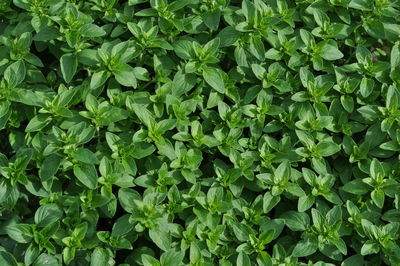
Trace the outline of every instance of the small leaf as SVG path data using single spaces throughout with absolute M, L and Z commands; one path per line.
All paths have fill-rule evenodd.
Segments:
M 80 164 L 74 166 L 73 169 L 74 174 L 82 184 L 91 189 L 95 189 L 97 186 L 97 180 L 98 178 L 96 168 L 91 164 Z
M 47 114 L 38 114 L 30 120 L 25 130 L 27 132 L 31 132 L 38 131 L 42 129 L 46 126 L 51 122 L 51 117 Z
M 346 190 L 346 192 L 358 195 L 362 195 L 366 193 L 370 190 L 370 187 L 366 184 L 360 179 L 356 179 L 349 182 L 348 182 L 342 187 L 345 192 Z
M 118 66 L 114 71 L 113 69 L 113 74 L 114 74 L 117 81 L 122 85 L 127 87 L 131 87 L 136 88 L 137 86 L 137 80 L 136 78 L 134 69 L 130 66 L 126 64 L 125 64 Z
M 42 182 L 45 182 L 52 178 L 57 172 L 61 163 L 62 159 L 62 158 L 58 156 L 53 154 L 48 157 L 46 157 L 41 166 L 39 171 L 39 175 Z
M 72 54 L 65 54 L 60 58 L 61 70 L 63 77 L 67 84 L 70 83 L 75 74 L 77 70 L 78 65 L 78 61 L 76 56 Z
M 103 248 L 98 247 L 96 248 L 95 248 L 91 256 L 90 265 L 91 266 L 105 266 L 109 265 L 108 260 L 109 262 L 109 253 Z
M 309 216 L 305 213 L 303 212 L 289 211 L 280 216 L 280 218 L 284 219 L 285 225 L 289 227 L 291 231 L 305 231 L 307 227 L 307 226 L 310 222 Z
M 80 29 L 82 36 L 91 38 L 104 36 L 106 33 L 102 28 L 94 24 L 84 24 Z
M 317 144 L 315 149 L 317 150 L 319 155 L 324 157 L 333 155 L 339 151 L 340 151 L 340 146 L 335 143 L 331 141 L 321 141 L 321 142 Z
M 111 75 L 107 72 L 105 71 L 101 71 L 99 72 L 95 72 L 92 76 L 90 83 L 90 87 L 91 89 L 95 89 L 103 85 L 107 80 L 110 76 Z
M 118 192 L 118 198 L 123 209 L 129 213 L 131 213 L 135 210 L 136 206 L 134 202 L 136 200 L 141 200 L 141 198 L 140 194 L 136 191 L 131 189 L 125 188 L 120 188 Z
M 165 251 L 167 251 L 170 249 L 171 241 L 171 237 L 168 231 L 156 229 L 150 229 L 149 232 L 150 239 L 161 249 Z
M 63 212 L 59 206 L 56 206 L 58 205 L 54 203 L 51 203 L 40 206 L 36 211 L 35 214 L 35 222 L 38 226 L 43 227 L 44 227 L 57 221 L 63 216 Z
M 260 37 L 254 36 L 250 38 L 250 45 L 249 49 L 250 51 L 258 60 L 263 61 L 265 58 L 265 50 L 264 45 Z
M 284 182 L 290 179 L 291 175 L 291 172 L 290 163 L 287 161 L 283 162 L 282 162 L 274 172 L 274 180 L 276 184 L 279 184 Z
M 311 195 L 306 195 L 301 197 L 300 197 L 298 201 L 298 210 L 299 212 L 303 212 L 307 210 L 313 206 L 315 201 L 315 197 Z
M 240 252 L 237 259 L 236 264 L 239 265 L 246 266 L 250 266 L 252 265 L 250 259 L 248 255 L 242 252 Z
M 297 257 L 306 257 L 311 255 L 315 253 L 318 247 L 318 242 L 315 240 L 303 240 L 298 242 L 292 252 L 292 256 Z
M 33 38 L 33 40 L 38 41 L 48 41 L 53 40 L 59 37 L 60 35 L 60 33 L 58 29 L 51 27 L 43 27 Z
M 13 224 L 15 225 L 10 225 L 5 227 L 5 231 L 11 239 L 12 239 L 18 242 L 19 243 L 28 243 L 30 242 L 32 238 L 31 233 L 31 226 L 27 224 Z
M 10 87 L 13 88 L 17 86 L 22 83 L 25 78 L 26 74 L 26 69 L 25 64 L 23 60 L 19 60 L 15 62 L 8 66 L 4 73 L 4 77 Z
M 379 244 L 375 242 L 372 240 L 367 240 L 364 244 L 361 249 L 361 255 L 365 256 L 368 255 L 372 254 L 376 254 L 378 253 L 380 249 Z
M 179 265 L 181 264 L 185 254 L 181 251 L 174 251 L 170 250 L 162 254 L 160 260 L 161 265 L 170 266 L 174 266 Z
M 86 164 L 95 164 L 99 163 L 99 162 L 96 156 L 93 152 L 88 149 L 82 148 L 78 148 L 73 152 L 72 157 L 76 160 L 82 162 Z
M 342 52 L 339 51 L 337 47 L 328 42 L 325 42 L 320 44 L 320 49 L 319 55 L 323 58 L 327 60 L 331 60 L 331 61 L 340 59 L 341 58 L 344 56 Z
M 203 17 L 204 24 L 209 28 L 214 31 L 217 30 L 219 25 L 220 21 L 221 12 L 218 10 L 213 11 L 204 13 L 202 17 Z
M 367 97 L 372 93 L 374 89 L 375 83 L 373 79 L 366 78 L 364 77 L 361 82 L 360 85 L 360 92 L 363 97 Z
M 35 261 L 33 264 L 33 266 L 56 266 L 60 265 L 60 264 L 56 257 L 45 253 L 42 253 Z
M 370 168 L 370 173 L 372 178 L 376 180 L 381 180 L 384 178 L 385 174 L 385 172 L 382 163 L 375 158 L 374 158 L 371 163 Z
M 371 196 L 372 200 L 375 204 L 377 206 L 380 208 L 382 208 L 384 205 L 385 195 L 383 190 L 379 189 L 374 189 L 376 190 L 372 191 Z
M 341 266 L 349 266 L 360 265 L 364 265 L 364 261 L 363 256 L 359 255 L 361 254 L 356 254 L 346 259 L 342 262 Z
M 209 67 L 204 67 L 203 70 L 203 76 L 206 82 L 214 89 L 220 93 L 224 93 L 224 82 L 218 69 L 213 68 Z

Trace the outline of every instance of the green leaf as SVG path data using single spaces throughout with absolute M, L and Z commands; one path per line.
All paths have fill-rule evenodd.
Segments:
M 109 253 L 103 248 L 98 247 L 96 248 L 95 248 L 91 256 L 90 265 L 93 266 L 105 266 L 109 265 L 108 260 L 109 262 Z
M 174 86 L 172 89 L 173 94 L 177 96 L 182 96 L 180 95 L 185 94 L 191 90 L 196 84 L 196 76 L 192 74 L 187 74 L 177 73 L 174 77 L 173 84 L 174 82 Z
M 374 189 L 376 190 L 372 191 L 371 196 L 372 200 L 375 204 L 377 206 L 380 208 L 382 208 L 384 205 L 385 195 L 383 190 L 379 189 Z
M 343 57 L 344 56 L 342 52 L 340 51 L 339 50 L 336 45 L 334 45 L 330 42 L 323 42 L 319 44 L 320 49 L 319 54 L 321 57 L 327 60 L 334 61 L 332 60 L 337 60 Z
M 26 74 L 26 69 L 24 61 L 20 60 L 17 61 L 8 66 L 4 73 L 4 78 L 7 82 L 9 86 L 9 87 L 13 88 L 21 84 L 25 78 Z
M 280 196 L 274 196 L 269 192 L 268 192 L 264 194 L 263 201 L 263 209 L 265 213 L 267 213 L 271 210 L 278 204 L 280 200 Z
M 346 190 L 346 192 L 358 195 L 362 195 L 366 193 L 370 190 L 370 187 L 366 184 L 360 179 L 356 179 L 349 182 L 348 182 L 342 187 L 345 192 Z
M 328 225 L 332 225 L 336 223 L 341 221 L 342 217 L 342 213 L 341 208 L 342 207 L 336 206 L 327 212 L 326 217 L 326 221 Z
M 391 68 L 394 69 L 400 65 L 400 43 L 396 43 L 392 48 L 391 50 L 390 59 Z
M 237 259 L 236 264 L 239 265 L 246 266 L 250 266 L 252 265 L 250 259 L 248 255 L 242 252 L 240 252 Z
M 192 56 L 192 42 L 188 40 L 181 40 L 177 41 L 173 44 L 175 53 L 181 58 L 186 60 L 191 58 Z M 128 25 L 129 27 L 129 24 Z
M 348 113 L 352 113 L 354 109 L 354 103 L 353 98 L 347 95 L 342 95 L 340 99 L 343 107 Z
M 47 114 L 39 114 L 37 115 L 31 119 L 26 127 L 25 131 L 27 132 L 31 132 L 38 131 L 42 129 L 46 126 L 51 122 L 51 117 Z
M 48 157 L 45 158 L 40 168 L 39 173 L 40 178 L 42 182 L 45 182 L 51 179 L 57 172 L 60 166 L 62 159 L 62 158 L 57 155 L 56 155 L 53 154 Z
M 372 178 L 376 180 L 381 180 L 384 178 L 385 174 L 385 172 L 382 163 L 375 158 L 374 158 L 371 163 L 370 168 L 370 173 Z
M 382 39 L 386 38 L 385 29 L 383 24 L 380 20 L 376 19 L 372 19 L 370 18 L 364 21 L 363 25 L 364 28 L 368 34 L 375 38 L 382 38 Z
M 119 84 L 123 85 L 123 86 L 136 88 L 137 86 L 137 81 L 134 70 L 132 67 L 126 64 L 122 64 L 113 70 L 113 75 L 114 73 L 115 77 Z
M 92 76 L 90 83 L 90 87 L 91 89 L 95 89 L 103 85 L 107 80 L 110 76 L 110 75 L 108 72 L 104 71 L 98 71 L 100 72 L 95 72 Z
M 300 35 L 301 39 L 304 43 L 307 46 L 311 46 L 314 42 L 315 44 L 315 41 L 313 35 L 311 33 L 304 29 L 300 29 Z
M 225 47 L 233 45 L 239 38 L 240 35 L 239 34 L 235 29 L 234 27 L 230 26 L 228 26 L 219 31 L 218 35 L 217 36 L 221 41 L 220 45 L 221 47 Z
M 118 198 L 123 209 L 129 213 L 133 213 L 136 207 L 135 203 L 133 202 L 136 200 L 141 200 L 141 198 L 140 194 L 136 191 L 131 189 L 125 188 L 121 188 L 118 193 Z
M 317 153 L 321 156 L 325 157 L 330 156 L 340 151 L 340 146 L 333 142 L 329 141 L 321 141 L 316 145 L 315 150 L 319 152 Z
M 0 264 L 3 265 L 16 266 L 18 265 L 16 260 L 13 256 L 13 255 L 5 251 L 0 251 Z
M 78 65 L 78 61 L 76 56 L 72 54 L 65 54 L 60 58 L 61 70 L 62 74 L 64 79 L 67 84 L 70 83 L 75 74 L 77 70 Z
M 82 162 L 86 164 L 95 164 L 99 163 L 99 162 L 96 156 L 93 152 L 88 149 L 80 148 L 78 148 L 73 152 L 72 157 L 76 160 L 80 162 Z
M 345 242 L 340 238 L 338 239 L 336 239 L 332 242 L 338 249 L 343 255 L 347 255 L 347 247 Z
M 170 266 L 179 265 L 181 264 L 185 254 L 181 251 L 175 251 L 171 250 L 162 254 L 160 260 L 161 265 Z
M 219 25 L 221 13 L 218 9 L 214 11 L 204 13 L 202 17 L 203 17 L 204 24 L 209 28 L 214 31 L 217 30 L 217 29 Z
M 284 219 L 285 223 L 285 225 L 289 227 L 291 231 L 305 231 L 307 227 L 307 226 L 310 222 L 309 216 L 305 213 L 304 212 L 288 211 L 281 215 L 280 218 Z
M 60 34 L 59 30 L 52 27 L 43 27 L 33 38 L 34 41 L 48 41 L 53 40 L 59 37 L 60 35 Z
M 281 163 L 278 167 L 274 172 L 274 180 L 276 184 L 284 183 L 285 181 L 289 180 L 291 176 L 291 171 L 290 164 L 288 161 L 284 161 L 286 162 Z
M 12 225 L 6 226 L 5 231 L 10 238 L 18 242 L 19 243 L 27 243 L 31 242 L 32 239 L 31 226 L 27 224 L 16 224 Z
M 307 240 L 302 240 L 297 243 L 292 252 L 292 256 L 297 257 L 305 257 L 309 256 L 313 254 L 317 251 L 318 246 L 318 242 L 315 240 L 309 239 Z
M 372 60 L 372 56 L 369 50 L 365 47 L 361 45 L 358 45 L 356 49 L 356 57 L 358 61 L 359 62 L 365 64 L 371 64 Z
M 213 68 L 209 67 L 204 67 L 203 70 L 203 76 L 206 82 L 214 89 L 218 92 L 223 94 L 224 92 L 224 87 L 225 87 L 223 79 L 218 69 Z
M 249 50 L 258 60 L 263 61 L 265 58 L 265 50 L 264 45 L 260 37 L 256 36 L 254 36 L 250 38 L 250 43 Z
M 25 251 L 24 260 L 25 264 L 28 265 L 32 264 L 33 262 L 38 256 L 40 254 L 39 249 L 37 246 L 32 243 L 31 243 Z
M 66 264 L 68 264 L 74 259 L 75 255 L 75 248 L 73 248 L 65 247 L 63 250 L 63 258 Z
M 251 228 L 248 226 L 242 223 L 233 223 L 232 228 L 235 235 L 237 239 L 243 242 L 245 242 L 249 240 L 249 236 L 252 232 Z
M 96 168 L 91 164 L 77 164 L 79 165 L 74 165 L 73 170 L 74 175 L 78 178 L 79 181 L 87 187 L 91 189 L 95 189 L 97 186 L 98 178 Z
M 374 89 L 375 83 L 373 79 L 366 78 L 364 77 L 361 82 L 360 85 L 360 92 L 363 97 L 367 97 L 372 93 Z
M 137 116 L 140 120 L 142 122 L 148 127 L 146 128 L 152 129 L 156 126 L 156 122 L 154 117 L 152 113 L 149 112 L 147 108 L 143 105 L 134 103 L 132 99 L 131 98 L 127 98 L 127 104 L 128 108 L 134 111 Z
M 157 229 L 150 229 L 149 232 L 149 236 L 152 241 L 162 250 L 167 251 L 170 249 L 171 243 L 171 237 L 168 231 Z
M 33 266 L 56 266 L 60 265 L 60 264 L 57 258 L 51 255 L 44 253 L 42 253 L 35 261 L 33 264 Z
M 84 24 L 80 29 L 82 36 L 91 38 L 104 36 L 106 33 L 102 28 L 94 24 Z
M 57 204 L 51 203 L 40 206 L 36 211 L 35 214 L 35 222 L 38 226 L 43 227 L 44 227 L 57 221 L 63 216 L 63 212 L 60 207 Z
M 370 11 L 372 9 L 371 4 L 371 2 L 367 0 L 353 0 L 349 3 L 349 7 L 351 8 L 358 9 L 364 11 Z
M 362 265 L 364 264 L 364 260 L 362 255 L 356 254 L 346 259 L 342 262 L 341 266 L 347 266 Z
M 314 208 L 312 209 L 311 210 L 311 214 L 313 223 L 316 228 L 322 228 L 325 223 L 325 219 L 319 210 L 318 210 Z
M 365 256 L 367 255 L 376 254 L 380 251 L 380 247 L 379 244 L 372 240 L 367 240 L 363 245 L 361 249 L 361 255 Z
M 307 210 L 312 207 L 315 201 L 315 197 L 311 195 L 306 195 L 301 197 L 300 197 L 298 201 L 298 210 L 299 212 L 303 212 Z
M 314 77 L 312 73 L 307 69 L 307 68 L 304 67 L 300 68 L 300 78 L 303 85 L 303 87 L 308 88 L 310 82 L 314 82 Z
M 259 266 L 260 265 L 269 266 L 273 266 L 273 264 L 272 260 L 270 256 L 267 252 L 263 251 L 261 251 L 258 255 L 256 259 L 256 260 Z
M 143 254 L 141 257 L 143 261 L 144 265 L 155 266 L 161 266 L 161 265 L 158 260 L 151 256 L 146 254 Z

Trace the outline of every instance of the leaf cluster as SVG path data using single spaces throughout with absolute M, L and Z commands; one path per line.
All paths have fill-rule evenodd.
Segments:
M 0 265 L 94 265 L 194 266 L 357 265 L 400 265 L 400 2 L 396 0 L 59 0 L 2 0 L 0 7 Z

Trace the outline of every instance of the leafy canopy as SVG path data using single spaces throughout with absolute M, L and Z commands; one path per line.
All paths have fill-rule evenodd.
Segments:
M 0 8 L 0 265 L 94 265 L 196 266 L 355 265 L 400 265 L 400 1 L 394 0 L 115 0 L 1 0 Z

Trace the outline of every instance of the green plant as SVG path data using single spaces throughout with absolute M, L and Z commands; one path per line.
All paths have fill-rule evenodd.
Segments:
M 1 0 L 0 8 L 0 265 L 150 265 L 154 266 L 185 265 L 294 265 L 400 265 L 400 52 L 400 2 L 396 0 L 91 0 Z

